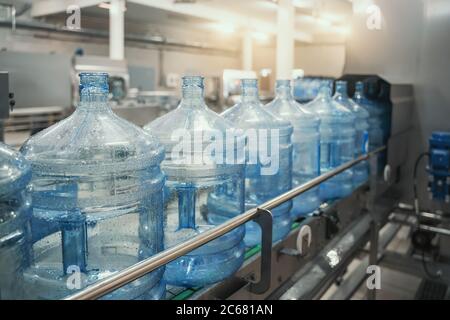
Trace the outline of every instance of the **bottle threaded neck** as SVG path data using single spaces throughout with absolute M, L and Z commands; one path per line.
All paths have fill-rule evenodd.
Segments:
M 331 98 L 332 92 L 333 81 L 322 81 L 321 85 L 320 83 L 319 96 L 321 98 Z
M 107 73 L 81 73 L 80 76 L 80 87 L 79 85 L 80 101 L 83 102 L 107 102 L 109 93 L 109 77 Z
M 242 99 L 246 101 L 255 100 L 259 100 L 258 80 L 256 79 L 242 79 L 241 81 Z
M 364 83 L 360 81 L 358 81 L 355 86 L 355 96 L 357 97 L 361 97 L 361 98 L 365 96 L 364 93 Z
M 182 94 L 183 98 L 201 98 L 203 97 L 204 87 L 204 78 L 200 76 L 186 76 L 182 78 Z
M 291 81 L 289 80 L 277 80 L 276 83 L 276 92 L 278 97 L 283 98 L 289 98 L 292 96 L 292 92 Z
M 346 81 L 337 81 L 336 84 L 336 93 L 341 96 L 345 98 L 349 97 L 348 96 L 348 85 Z

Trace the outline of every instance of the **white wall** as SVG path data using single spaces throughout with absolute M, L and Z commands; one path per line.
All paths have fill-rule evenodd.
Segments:
M 345 73 L 378 73 L 392 83 L 412 83 L 416 78 L 418 71 L 420 42 L 422 37 L 423 27 L 423 0 L 373 0 L 380 7 L 382 14 L 382 21 L 381 30 L 369 30 L 366 23 L 369 17 L 365 12 L 354 16 L 351 22 L 352 28 L 352 33 L 347 42 L 347 51 Z

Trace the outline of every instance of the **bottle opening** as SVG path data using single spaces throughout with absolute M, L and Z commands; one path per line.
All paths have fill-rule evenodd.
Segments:
M 244 88 L 258 88 L 258 80 L 256 79 L 241 79 L 241 87 Z
M 333 82 L 332 81 L 324 80 L 326 81 L 322 81 L 320 85 L 319 93 L 321 97 L 331 97 L 332 91 Z
M 241 79 L 241 84 L 242 96 L 243 100 L 254 100 L 259 99 L 258 84 L 258 80 L 256 79 Z
M 342 95 L 346 96 L 348 95 L 347 90 L 348 90 L 348 86 L 346 81 L 336 81 L 336 92 Z
M 276 83 L 276 92 L 278 96 L 278 97 L 285 98 L 289 98 L 291 95 L 291 80 L 287 80 L 283 79 L 284 80 L 277 80 Z
M 204 78 L 201 76 L 186 76 L 182 77 L 182 86 L 183 88 L 190 87 L 195 86 L 193 87 L 198 87 L 202 89 L 204 88 Z
M 355 86 L 356 93 L 361 94 L 363 94 L 364 89 L 364 85 L 363 82 L 359 81 L 358 81 Z
M 291 80 L 287 80 L 283 79 L 281 80 L 277 80 L 276 82 L 276 86 L 277 88 L 281 88 L 285 87 L 290 88 L 291 86 Z
M 202 97 L 203 96 L 204 84 L 204 78 L 200 76 L 184 76 L 182 79 L 182 93 L 184 98 L 198 97 Z
M 80 97 L 81 101 L 88 101 L 93 100 L 88 97 L 102 97 L 103 99 L 107 99 L 109 92 L 109 75 L 106 73 L 80 73 L 80 85 L 79 89 Z

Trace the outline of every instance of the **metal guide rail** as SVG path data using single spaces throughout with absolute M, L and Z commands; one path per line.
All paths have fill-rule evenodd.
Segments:
M 251 209 L 240 215 L 233 218 L 222 224 L 191 239 L 175 246 L 129 267 L 82 290 L 72 295 L 65 298 L 65 300 L 86 300 L 97 299 L 147 274 L 221 236 L 226 234 L 236 228 L 252 220 L 259 224 L 262 230 L 261 255 L 260 277 L 259 281 L 250 280 L 249 290 L 256 294 L 261 294 L 268 290 L 270 286 L 271 275 L 272 231 L 272 217 L 271 210 L 317 186 L 335 176 L 351 168 L 357 164 L 371 158 L 384 151 L 387 147 L 381 147 L 369 153 L 346 163 L 333 170 L 322 175 L 267 202 L 256 208 Z

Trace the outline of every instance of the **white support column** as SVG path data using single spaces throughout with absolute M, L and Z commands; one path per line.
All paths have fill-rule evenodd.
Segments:
M 245 31 L 242 41 L 242 69 L 248 71 L 254 70 L 253 69 L 253 41 L 252 36 L 250 31 Z
M 277 48 L 276 55 L 277 79 L 291 79 L 292 75 L 292 71 L 294 68 L 295 32 L 295 9 L 292 0 L 278 0 L 278 7 L 277 30 Z
M 109 29 L 110 37 L 110 43 L 109 41 L 110 49 L 110 58 L 113 60 L 123 60 L 125 57 L 125 35 L 124 24 L 125 4 L 125 0 L 111 0 L 109 13 L 110 15 L 110 31 Z

